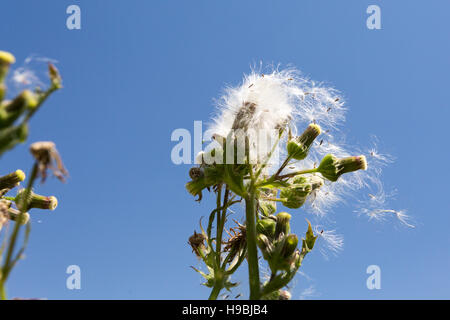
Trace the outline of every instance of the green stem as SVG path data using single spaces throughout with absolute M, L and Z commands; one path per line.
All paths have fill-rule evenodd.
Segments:
M 0 300 L 7 300 L 6 288 L 5 288 L 3 280 L 0 285 Z
M 216 231 L 216 261 L 217 269 L 221 268 L 220 267 L 221 250 L 222 244 L 222 231 L 220 227 L 221 225 L 221 209 L 220 211 L 221 205 L 221 200 L 222 185 L 220 185 L 217 192 L 217 205 L 216 220 L 217 224 Z M 225 204 L 227 202 L 224 202 L 224 206 Z
M 216 300 L 222 288 L 219 286 L 215 285 L 213 288 L 213 289 L 209 297 L 209 300 Z
M 288 174 L 282 175 L 278 177 L 280 179 L 292 177 L 303 174 L 312 173 L 318 172 L 316 171 L 319 169 L 315 168 L 313 169 L 302 170 L 294 172 Z
M 218 265 L 220 268 L 220 264 L 222 241 L 222 236 L 225 224 L 226 216 L 228 205 L 229 191 L 228 187 L 226 187 L 223 204 L 222 214 L 220 220 L 220 224 L 218 220 L 217 231 L 217 249 L 216 247 L 218 258 Z M 220 216 L 220 212 L 218 212 L 217 215 Z
M 263 169 L 264 168 L 268 165 L 267 164 L 270 160 L 273 154 L 276 149 L 284 131 L 284 128 L 279 134 L 276 141 L 272 147 L 271 150 L 267 156 L 266 160 L 265 161 L 257 172 L 255 176 L 256 179 L 258 179 Z
M 29 121 L 30 119 L 43 104 L 50 95 L 55 91 L 59 89 L 59 88 L 52 85 L 49 89 L 42 93 L 42 94 L 40 98 L 36 107 L 29 111 L 27 115 L 24 118 L 22 122 L 23 123 L 25 123 Z
M 12 258 L 17 240 L 19 233 L 21 225 L 20 221 L 22 221 L 23 215 L 28 209 L 28 203 L 26 203 L 26 199 L 28 199 L 35 179 L 36 179 L 38 171 L 38 166 L 36 162 L 32 169 L 31 175 L 27 186 L 25 190 L 23 199 L 20 205 L 21 210 L 16 223 L 15 224 L 13 232 L 10 238 L 5 262 L 2 268 L 1 276 L 2 275 L 0 286 L 0 292 L 2 299 L 6 299 L 5 283 L 13 266 L 14 260 L 12 264 Z
M 245 198 L 246 206 L 246 226 L 247 248 L 248 252 L 247 257 L 249 273 L 250 300 L 259 300 L 260 296 L 260 283 L 259 276 L 258 255 L 256 241 L 256 226 L 255 197 L 254 182 L 253 179 L 250 183 L 250 188 L 247 197 Z

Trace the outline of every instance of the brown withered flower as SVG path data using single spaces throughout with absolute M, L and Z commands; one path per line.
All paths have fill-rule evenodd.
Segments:
M 60 181 L 65 182 L 65 177 L 69 174 L 65 168 L 61 158 L 58 152 L 54 143 L 50 141 L 42 141 L 33 143 L 30 147 L 30 151 L 38 163 L 38 167 L 39 175 L 41 178 L 41 182 L 45 182 L 47 175 L 47 171 L 49 168 L 52 172 Z
M 246 247 L 246 227 L 235 220 L 233 221 L 238 225 L 235 227 L 230 229 L 228 233 L 230 237 L 225 243 L 224 250 L 226 252 L 230 252 L 226 261 L 231 262 L 235 258 L 238 253 Z
M 207 238 L 201 233 L 196 233 L 196 231 L 195 230 L 193 235 L 189 237 L 188 243 L 192 248 L 194 253 L 199 257 L 200 257 L 199 250 L 203 250 L 205 248 L 204 241 Z

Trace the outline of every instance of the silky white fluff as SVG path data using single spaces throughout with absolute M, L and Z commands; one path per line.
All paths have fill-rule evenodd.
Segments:
M 213 132 L 226 137 L 231 129 L 236 116 L 245 102 L 251 102 L 256 104 L 256 110 L 250 121 L 250 128 L 255 129 L 274 130 L 283 125 L 286 121 L 297 122 L 310 123 L 314 121 L 325 128 L 334 127 L 344 118 L 344 110 L 342 98 L 334 88 L 324 87 L 304 77 L 294 68 L 280 70 L 276 69 L 267 74 L 253 70 L 250 74 L 246 75 L 239 86 L 226 88 L 225 93 L 217 102 L 218 112 L 211 127 Z
M 363 149 L 348 146 L 343 132 L 340 130 L 344 124 L 346 110 L 344 98 L 339 91 L 330 86 L 311 80 L 294 68 L 283 69 L 273 68 L 264 74 L 261 69 L 253 69 L 250 74 L 245 75 L 240 85 L 226 88 L 225 92 L 217 102 L 217 113 L 210 128 L 212 132 L 226 137 L 231 130 L 237 115 L 246 101 L 256 104 L 255 111 L 247 120 L 249 129 L 274 130 L 287 123 L 294 135 L 300 133 L 312 122 L 316 123 L 322 127 L 322 133 L 315 141 L 306 159 L 288 166 L 283 172 L 286 173 L 315 167 L 326 154 L 331 153 L 338 157 L 364 154 L 368 162 L 368 171 L 356 172 L 341 176 L 336 183 L 326 182 L 324 186 L 311 195 L 306 209 L 322 217 L 338 204 L 350 199 L 357 204 L 356 213 L 366 215 L 371 219 L 381 220 L 389 216 L 397 217 L 399 221 L 408 226 L 413 226 L 408 222 L 408 217 L 403 210 L 395 210 L 387 207 L 388 199 L 385 195 L 381 178 L 382 167 L 394 160 L 391 156 L 379 152 L 378 147 L 379 142 L 376 137 L 372 137 L 372 146 Z M 279 148 L 279 160 L 283 161 L 285 152 L 284 139 Z M 277 168 L 280 163 L 276 162 L 271 168 Z M 361 195 L 370 195 L 362 200 Z
M 21 65 L 17 67 L 13 67 L 11 70 L 7 80 L 8 88 L 8 96 L 14 96 L 23 90 L 27 89 L 32 91 L 38 87 L 42 89 L 47 86 L 46 82 L 48 78 L 48 63 L 56 64 L 59 61 L 45 57 L 39 56 L 34 54 L 27 57 Z

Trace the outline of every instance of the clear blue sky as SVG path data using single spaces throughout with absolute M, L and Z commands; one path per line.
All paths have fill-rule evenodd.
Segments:
M 450 52 L 448 16 L 450 3 L 446 1 L 330 1 L 138 1 L 16 0 L 2 2 L 0 24 L 1 49 L 14 52 L 19 65 L 32 53 L 56 59 L 64 80 L 64 89 L 53 96 L 41 111 L 33 118 L 29 142 L 41 140 L 55 141 L 72 176 L 64 186 L 52 178 L 38 191 L 58 196 L 60 204 L 55 212 L 34 212 L 31 241 L 25 259 L 19 263 L 9 282 L 10 296 L 72 299 L 115 298 L 133 299 L 206 298 L 210 290 L 199 285 L 201 278 L 188 267 L 199 265 L 186 242 L 201 216 L 207 215 L 212 202 L 195 203 L 184 187 L 189 167 L 172 165 L 170 133 L 177 128 L 193 129 L 193 120 L 209 121 L 213 102 L 225 84 L 236 84 L 254 62 L 293 64 L 315 79 L 331 83 L 346 95 L 350 109 L 346 130 L 352 140 L 364 145 L 374 133 L 380 138 L 385 151 L 394 155 L 398 160 L 384 171 L 384 182 L 399 189 L 393 208 L 406 208 L 416 221 L 416 230 L 399 227 L 395 222 L 375 223 L 354 215 L 352 204 L 337 207 L 331 215 L 336 230 L 346 238 L 344 252 L 326 261 L 317 250 L 305 259 L 302 270 L 309 278 L 297 276 L 292 298 L 299 298 L 303 290 L 313 286 L 316 293 L 313 298 L 336 299 L 450 298 L 450 222 L 448 152 Z M 28 171 L 31 163 L 26 144 L 1 158 L 2 172 L 22 168 Z M 77 3 L 82 9 L 82 30 L 69 31 L 66 27 L 66 7 Z M 65 286 L 67 265 L 80 265 L 82 273 L 82 290 L 69 291 Z M 371 4 L 378 4 L 382 11 L 382 30 L 367 30 L 365 9 Z M 366 267 L 372 264 L 380 265 L 382 271 L 381 290 L 367 290 L 366 285 Z M 305 213 L 295 212 L 292 230 L 301 235 L 305 228 Z M 236 293 L 248 291 L 245 282 Z

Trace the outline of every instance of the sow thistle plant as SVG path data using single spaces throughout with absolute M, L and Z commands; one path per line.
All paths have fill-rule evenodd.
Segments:
M 30 152 L 35 161 L 25 188 L 19 189 L 20 184 L 26 180 L 26 174 L 20 169 L 4 175 L 0 176 L 0 238 L 2 242 L 0 248 L 0 299 L 6 299 L 6 283 L 13 268 L 22 257 L 28 242 L 31 227 L 29 210 L 35 209 L 54 210 L 58 203 L 56 197 L 40 195 L 34 192 L 33 187 L 38 176 L 43 183 L 47 176 L 47 171 L 51 170 L 56 177 L 63 181 L 67 172 L 53 142 L 34 142 L 30 147 Z M 10 52 L 0 51 L 0 156 L 17 145 L 26 141 L 28 134 L 28 124 L 30 119 L 52 93 L 62 87 L 62 80 L 57 69 L 51 64 L 47 67 L 51 84 L 48 89 L 44 90 L 37 88 L 33 91 L 29 90 L 24 90 L 11 100 L 6 100 L 7 90 L 5 81 L 11 65 L 16 61 L 14 57 Z M 19 237 L 21 229 L 25 227 L 25 233 L 23 237 Z M 9 232 L 10 221 L 14 221 L 13 230 Z M 17 249 L 20 239 L 23 244 Z M 14 188 L 17 194 L 11 195 Z
M 344 101 L 336 90 L 323 86 L 303 77 L 295 70 L 276 70 L 267 75 L 254 72 L 246 76 L 241 86 L 228 88 L 218 104 L 218 114 L 210 128 L 213 142 L 196 157 L 196 166 L 189 170 L 191 180 L 186 185 L 187 191 L 200 201 L 206 189 L 216 196 L 216 205 L 210 214 L 205 229 L 200 222 L 200 232 L 196 232 L 188 239 L 193 251 L 205 264 L 206 271 L 192 267 L 206 279 L 204 284 L 211 289 L 210 299 L 217 299 L 223 289 L 230 290 L 238 284 L 231 281 L 231 275 L 247 260 L 250 299 L 290 299 L 290 293 L 283 289 L 292 281 L 307 254 L 314 248 L 318 237 L 327 234 L 315 231 L 307 219 L 306 232 L 300 238 L 291 227 L 291 216 L 302 214 L 298 209 L 306 205 L 317 213 L 322 214 L 345 195 L 346 191 L 366 186 L 372 181 L 378 186 L 377 170 L 373 173 L 369 172 L 365 155 L 348 153 L 343 146 L 336 143 L 333 133 L 338 132 L 340 123 L 345 119 Z M 242 204 L 245 208 L 244 222 L 229 221 L 232 206 Z M 262 279 L 260 272 L 260 260 L 261 256 L 270 270 L 267 279 Z M 296 211 L 288 213 L 278 208 L 277 204 Z M 226 223 L 232 223 L 231 231 L 226 231 Z

